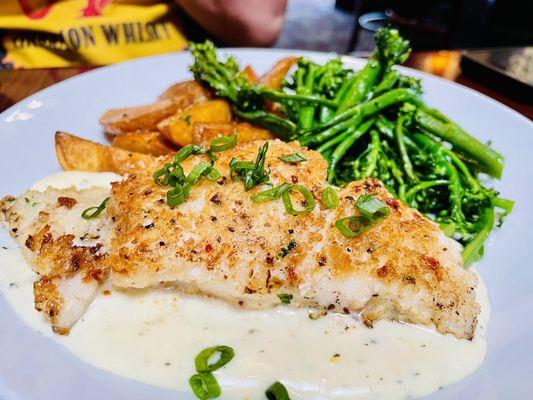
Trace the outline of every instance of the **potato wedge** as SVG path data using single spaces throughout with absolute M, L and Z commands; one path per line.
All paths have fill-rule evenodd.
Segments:
M 155 156 L 165 155 L 176 151 L 176 147 L 162 136 L 158 131 L 150 131 L 148 132 L 131 132 L 116 136 L 113 140 L 112 146 L 133 152 L 148 154 Z
M 179 82 L 171 86 L 160 95 L 159 98 L 161 100 L 173 99 L 181 97 L 186 96 L 191 104 L 200 103 L 208 100 L 213 97 L 213 92 L 198 82 L 193 80 L 194 81 L 189 81 Z
M 193 122 L 229 122 L 231 119 L 231 111 L 228 103 L 223 100 L 211 100 L 206 102 L 192 105 L 181 112 L 160 122 L 157 126 L 159 132 L 170 141 L 175 144 L 180 146 L 184 146 L 192 143 Z
M 100 119 L 100 123 L 104 128 L 105 132 L 112 134 L 122 134 L 127 132 L 140 131 L 147 131 L 156 130 L 157 123 L 164 119 L 189 106 L 191 103 L 185 95 L 179 98 L 171 99 L 161 100 L 149 105 L 125 108 L 111 109 L 104 113 Z
M 136 167 L 150 165 L 156 158 L 150 155 L 130 152 L 119 148 L 107 146 L 86 140 L 64 132 L 56 132 L 55 137 L 55 146 L 57 158 L 63 170 L 73 170 L 93 172 L 114 172 L 119 174 L 123 174 Z
M 213 139 L 220 136 L 229 136 L 237 134 L 237 141 L 240 143 L 248 142 L 256 140 L 266 140 L 276 138 L 267 130 L 256 127 L 247 123 L 242 122 L 218 123 L 216 122 L 212 123 L 196 122 L 193 124 L 192 143 L 195 144 L 208 144 Z
M 242 72 L 246 77 L 249 83 L 256 83 L 258 80 L 258 76 L 251 66 L 250 65 L 246 65 Z
M 258 80 L 258 84 L 264 86 L 272 88 L 279 89 L 285 77 L 290 69 L 298 61 L 297 57 L 285 57 L 276 62 L 271 69 L 261 76 Z

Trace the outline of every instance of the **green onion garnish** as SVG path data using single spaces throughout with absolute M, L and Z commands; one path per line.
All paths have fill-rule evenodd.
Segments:
M 247 191 L 262 183 L 267 183 L 269 180 L 269 171 L 264 170 L 264 166 L 266 157 L 266 153 L 268 149 L 268 142 L 264 142 L 266 143 L 260 148 L 255 162 L 249 162 L 239 161 L 234 158 L 230 161 L 230 175 L 233 181 L 243 181 L 245 190 Z
M 214 139 L 210 142 L 210 145 L 209 150 L 212 152 L 219 152 L 231 149 L 237 145 L 237 135 L 235 134 L 231 136 L 224 136 L 218 137 Z
M 106 197 L 99 206 L 92 207 L 88 208 L 82 212 L 81 217 L 85 219 L 90 219 L 95 218 L 102 213 L 103 210 L 105 209 L 108 202 L 110 198 Z
M 199 147 L 194 145 L 188 145 L 179 150 L 175 155 L 172 163 L 165 163 L 162 168 L 154 172 L 153 177 L 156 184 L 163 187 L 168 186 L 172 187 L 167 192 L 167 204 L 172 207 L 176 206 L 184 202 L 189 196 L 191 188 L 203 177 L 209 180 L 214 181 L 218 180 L 221 175 L 212 165 L 216 159 L 210 150 L 206 151 Z M 207 155 L 211 163 L 201 162 L 194 167 L 186 177 L 180 163 L 190 156 L 201 154 Z
M 251 196 L 252 201 L 256 202 L 269 201 L 275 200 L 281 197 L 283 201 L 286 210 L 289 214 L 294 215 L 305 214 L 311 212 L 315 206 L 315 201 L 313 195 L 310 190 L 303 186 L 299 185 L 293 185 L 286 183 L 280 185 L 271 189 L 268 189 L 253 196 Z M 301 210 L 296 210 L 293 206 L 290 193 L 293 189 L 299 192 L 303 195 L 305 203 L 305 208 Z
M 220 346 L 215 346 L 207 348 L 202 351 L 196 356 L 195 361 L 195 367 L 198 372 L 211 372 L 216 370 L 222 367 L 232 360 L 234 356 L 234 350 L 230 347 L 222 345 Z M 219 354 L 219 357 L 217 361 L 213 363 L 209 363 L 209 359 L 215 354 Z
M 280 300 L 282 304 L 290 304 L 293 298 L 293 294 L 281 293 L 277 295 Z
M 192 375 L 189 380 L 189 384 L 193 392 L 199 400 L 204 400 L 213 399 L 219 397 L 221 393 L 221 390 L 216 379 L 211 372 L 203 372 Z
M 334 225 L 344 236 L 349 238 L 357 236 L 361 234 L 390 214 L 390 209 L 384 204 L 370 195 L 366 194 L 360 196 L 357 201 L 355 206 L 361 215 L 359 216 L 350 216 L 337 220 Z
M 332 209 L 337 207 L 339 203 L 339 201 L 336 190 L 331 187 L 328 186 L 323 190 L 322 195 L 322 200 L 327 209 Z
M 277 381 L 269 387 L 265 392 L 265 394 L 268 400 L 290 400 L 290 398 L 287 390 L 283 384 L 282 384 L 278 381 Z
M 356 202 L 356 207 L 362 216 L 367 219 L 371 221 L 378 219 L 384 218 L 385 216 L 389 215 L 390 211 L 388 207 L 384 204 L 372 196 L 373 195 L 365 194 L 359 197 Z
M 296 153 L 288 154 L 278 157 L 281 160 L 288 163 L 296 163 L 300 162 L 307 161 L 307 160 L 301 153 L 297 152 Z
M 268 201 L 272 201 L 277 199 L 281 197 L 283 193 L 291 187 L 291 185 L 287 183 L 284 183 L 280 185 L 271 189 L 266 190 L 255 195 L 251 197 L 252 201 L 257 202 Z
M 356 216 L 352 216 L 338 219 L 334 225 L 344 236 L 349 238 L 357 236 L 369 229 L 371 225 L 368 221 L 362 217 Z
M 310 212 L 314 209 L 315 205 L 315 201 L 313 195 L 310 190 L 303 186 L 299 185 L 292 185 L 282 193 L 282 199 L 286 210 L 289 214 L 294 215 L 305 214 Z M 299 192 L 303 195 L 305 201 L 305 205 L 304 209 L 300 210 L 296 210 L 293 206 L 290 194 L 291 190 L 295 190 Z

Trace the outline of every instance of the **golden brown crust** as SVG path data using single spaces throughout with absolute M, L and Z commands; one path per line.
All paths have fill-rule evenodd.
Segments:
M 100 118 L 100 123 L 106 132 L 112 134 L 122 134 L 128 132 L 156 130 L 156 126 L 159 122 L 191 104 L 190 99 L 186 96 L 182 96 L 169 99 L 161 100 L 148 105 L 124 108 L 112 109 L 105 112 Z
M 159 98 L 162 100 L 178 98 L 185 96 L 191 104 L 203 102 L 208 100 L 214 97 L 212 91 L 193 79 L 192 81 L 187 81 L 179 82 L 171 86 L 162 93 Z
M 113 197 L 108 211 L 115 219 L 115 233 L 109 258 L 114 285 L 141 287 L 157 285 L 163 282 L 176 282 L 187 285 L 189 291 L 198 291 L 250 307 L 265 307 L 278 303 L 277 293 L 291 293 L 295 295 L 294 304 L 321 308 L 336 312 L 360 311 L 369 325 L 376 319 L 390 318 L 428 325 L 435 324 L 441 332 L 451 332 L 460 337 L 472 337 L 479 308 L 475 300 L 476 277 L 462 268 L 457 245 L 445 237 L 436 225 L 392 197 L 377 179 L 356 182 L 339 191 L 340 205 L 334 210 L 326 210 L 320 201 L 322 190 L 325 186 L 326 162 L 318 153 L 305 150 L 295 143 L 271 141 L 266 163 L 272 184 L 291 182 L 306 186 L 313 192 L 317 205 L 311 214 L 295 216 L 287 214 L 281 201 L 254 203 L 249 198 L 265 188 L 259 186 L 245 193 L 242 183 L 230 181 L 228 165 L 232 157 L 253 162 L 262 141 L 238 145 L 232 150 L 220 153 L 215 166 L 223 176 L 217 184 L 202 179 L 191 191 L 190 198 L 180 206 L 171 209 L 165 202 L 165 189 L 154 184 L 151 170 L 137 171 L 121 182 L 113 184 Z M 371 193 L 390 207 L 391 215 L 363 234 L 353 238 L 344 238 L 333 225 L 341 217 L 358 214 L 353 205 L 362 193 Z M 278 156 L 301 151 L 308 161 L 294 164 L 283 163 Z M 190 157 L 183 164 L 186 173 L 205 156 Z M 160 166 L 171 159 L 157 160 Z M 294 246 L 283 255 L 292 240 Z
M 55 143 L 56 153 L 59 163 L 64 170 L 72 170 L 94 172 L 114 172 L 121 174 L 135 167 L 139 168 L 152 161 L 153 156 L 145 154 L 136 153 L 125 150 L 119 148 L 106 146 L 80 138 L 65 132 L 57 132 L 55 136 Z
M 72 189 L 49 189 L 45 192 L 29 191 L 19 198 L 4 198 L 0 204 L 2 223 L 8 228 L 31 262 L 33 270 L 38 274 L 34 287 L 35 308 L 48 316 L 55 332 L 61 334 L 68 334 L 71 325 L 76 322 L 88 305 L 99 285 L 107 278 L 108 272 L 105 260 L 107 256 L 104 245 L 109 243 L 109 235 L 106 231 L 106 216 L 94 222 L 89 222 L 81 218 L 81 211 L 91 205 L 98 204 L 109 191 L 102 189 L 93 189 L 89 191 L 79 191 Z

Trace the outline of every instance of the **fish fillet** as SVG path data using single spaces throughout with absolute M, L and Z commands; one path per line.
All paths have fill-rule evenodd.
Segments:
M 242 182 L 233 182 L 229 175 L 229 163 L 232 158 L 253 162 L 263 141 L 241 144 L 230 150 L 220 153 L 214 165 L 223 176 L 216 183 L 203 179 L 193 187 L 187 202 L 170 209 L 165 200 L 166 189 L 154 184 L 152 173 L 173 157 L 156 159 L 144 169 L 131 170 L 126 179 L 113 184 L 107 215 L 113 220 L 114 231 L 106 261 L 109 266 L 113 285 L 122 288 L 147 288 L 170 283 L 185 291 L 217 297 L 239 307 L 256 308 L 272 307 L 280 304 L 279 294 L 293 295 L 291 307 L 311 307 L 316 315 L 332 312 L 360 314 L 367 327 L 383 318 L 436 327 L 438 331 L 469 339 L 473 337 L 479 311 L 475 295 L 476 275 L 462 267 L 459 244 L 444 235 L 437 225 L 391 196 L 379 181 L 371 179 L 351 183 L 338 191 L 340 205 L 332 210 L 326 209 L 319 199 L 326 184 L 326 162 L 319 153 L 301 148 L 298 144 L 271 140 L 265 167 L 270 170 L 270 182 L 275 185 L 287 182 L 305 186 L 312 191 L 317 203 L 312 213 L 294 216 L 286 212 L 281 200 L 253 203 L 249 197 L 269 187 L 261 185 L 245 193 Z M 354 204 L 360 195 L 372 194 L 390 208 L 390 215 L 366 232 L 354 238 L 345 238 L 333 225 L 340 218 L 357 214 Z M 277 157 L 300 151 L 308 161 L 291 164 L 282 161 Z M 207 161 L 207 156 L 192 156 L 181 164 L 187 174 L 199 161 Z
M 25 256 L 30 262 L 37 277 L 34 286 L 35 308 L 47 314 L 56 333 L 67 334 L 74 323 L 78 321 L 99 292 L 99 288 L 109 274 L 105 261 L 113 230 L 110 222 L 105 213 L 98 218 L 87 220 L 80 217 L 85 209 L 100 204 L 105 197 L 109 196 L 109 189 L 95 188 L 79 191 L 73 188 L 60 190 L 49 188 L 43 192 L 29 190 L 18 198 L 6 197 L 0 203 L 0 219 L 20 246 Z

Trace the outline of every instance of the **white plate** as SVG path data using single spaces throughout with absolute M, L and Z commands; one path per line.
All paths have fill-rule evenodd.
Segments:
M 491 140 L 495 148 L 506 156 L 507 161 L 502 181 L 495 184 L 503 195 L 516 201 L 516 208 L 501 229 L 492 234 L 483 259 L 478 267 L 487 284 L 493 312 L 488 331 L 488 354 L 484 365 L 472 376 L 433 395 L 431 399 L 529 399 L 533 394 L 533 266 L 529 252 L 533 239 L 533 124 L 520 114 L 485 96 L 456 84 L 412 70 L 404 69 L 410 74 L 422 78 L 426 102 L 442 111 L 482 141 Z M 97 119 L 107 108 L 149 103 L 171 84 L 190 77 L 187 67 L 191 60 L 187 52 L 138 60 L 93 71 L 68 80 L 35 94 L 0 114 L 0 195 L 20 194 L 36 180 L 59 170 L 54 151 L 53 135 L 56 130 L 68 131 L 93 140 L 106 141 Z M 121 378 L 86 365 L 55 343 L 33 332 L 17 318 L 4 299 L 0 297 L 0 400 L 32 400 L 155 399 L 159 400 L 193 398 L 188 394 L 159 389 Z M 288 51 L 243 49 L 231 51 L 243 64 L 249 63 L 258 71 L 264 71 L 278 58 L 291 54 L 302 54 L 322 62 L 332 55 Z M 0 230 L 0 245 L 14 246 L 6 231 Z M 346 62 L 359 69 L 364 61 L 348 58 Z

